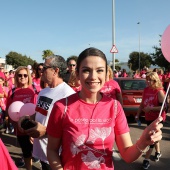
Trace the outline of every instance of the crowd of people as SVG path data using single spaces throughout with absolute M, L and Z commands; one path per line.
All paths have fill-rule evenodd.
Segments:
M 7 71 L 0 67 L 0 102 L 1 112 L 0 116 L 1 124 L 5 125 L 6 130 L 5 133 L 14 133 L 22 150 L 23 158 L 22 164 L 28 170 L 32 170 L 32 162 L 33 158 L 41 162 L 42 170 L 51 170 L 68 169 L 72 170 L 91 169 L 114 169 L 112 158 L 112 149 L 115 142 L 123 159 L 128 163 L 136 160 L 144 153 L 149 154 L 144 161 L 145 165 L 151 153 L 151 148 L 156 147 L 157 160 L 161 155 L 159 143 L 162 137 L 161 130 L 165 116 L 164 112 L 158 117 L 164 97 L 163 83 L 159 80 L 164 80 L 165 83 L 170 81 L 170 73 L 164 79 L 162 74 L 153 72 L 148 74 L 145 67 L 141 72 L 136 71 L 133 77 L 137 78 L 141 77 L 152 83 L 148 83 L 148 88 L 144 91 L 142 103 L 136 116 L 138 120 L 142 109 L 145 113 L 146 120 L 148 125 L 143 132 L 138 141 L 134 144 L 132 143 L 128 125 L 122 106 L 123 101 L 120 87 L 117 82 L 113 80 L 113 77 L 120 77 L 117 71 L 114 71 L 108 66 L 106 57 L 104 53 L 98 49 L 94 48 L 88 48 L 81 52 L 78 57 L 69 57 L 66 61 L 61 55 L 52 55 L 45 58 L 45 62 L 39 64 L 34 69 L 30 66 L 20 66 L 15 71 Z M 32 103 L 36 105 L 34 116 L 24 116 L 20 118 L 18 122 L 12 121 L 8 115 L 8 109 L 11 103 L 17 101 L 21 101 L 24 103 Z M 23 129 L 21 125 L 25 119 L 29 119 L 35 126 L 28 129 Z M 121 73 L 122 78 L 129 76 L 124 68 Z M 149 117 L 150 113 L 156 113 L 153 118 Z M 149 98 L 153 98 L 153 101 L 147 102 Z M 149 168 L 148 162 L 144 168 Z

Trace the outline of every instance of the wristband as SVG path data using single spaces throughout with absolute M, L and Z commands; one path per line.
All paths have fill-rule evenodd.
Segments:
M 147 146 L 144 150 L 140 149 L 137 143 L 136 142 L 136 147 L 140 153 L 146 153 L 150 148 L 150 146 Z

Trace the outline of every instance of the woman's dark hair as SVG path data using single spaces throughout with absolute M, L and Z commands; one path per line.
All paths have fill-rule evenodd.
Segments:
M 43 63 L 39 63 L 36 67 L 35 77 L 36 79 L 41 77 L 38 70 L 39 70 L 39 66 L 43 66 Z
M 67 66 L 70 60 L 75 60 L 73 61 L 77 62 L 77 58 L 79 57 L 76 56 L 72 56 L 68 57 L 66 61 L 67 62 Z
M 100 50 L 96 48 L 92 47 L 88 48 L 81 52 L 78 57 L 77 62 L 77 67 L 76 68 L 78 73 L 79 71 L 79 70 L 81 63 L 86 57 L 91 56 L 98 56 L 102 58 L 105 62 L 106 64 L 105 63 L 106 67 L 106 74 L 107 72 L 107 60 L 105 54 Z

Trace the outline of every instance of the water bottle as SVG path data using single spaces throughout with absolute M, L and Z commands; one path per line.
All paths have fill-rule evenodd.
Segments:
M 138 126 L 141 126 L 141 122 L 142 121 L 138 120 L 137 121 Z

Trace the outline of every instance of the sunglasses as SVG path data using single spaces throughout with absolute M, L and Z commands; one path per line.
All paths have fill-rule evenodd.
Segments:
M 73 67 L 77 65 L 75 64 L 69 64 L 70 68 L 72 65 Z
M 27 74 L 18 74 L 19 79 L 20 78 L 24 77 L 25 78 L 29 77 L 28 76 Z
M 38 68 L 38 70 L 43 70 L 43 68 Z
M 43 68 L 43 70 L 45 70 L 49 68 L 54 68 L 52 66 L 48 66 L 44 65 Z

